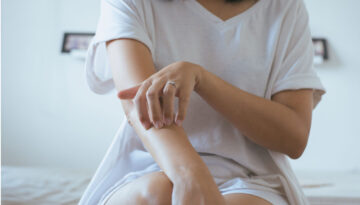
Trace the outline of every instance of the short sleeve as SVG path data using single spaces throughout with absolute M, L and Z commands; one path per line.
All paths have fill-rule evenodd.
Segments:
M 128 38 L 138 40 L 147 46 L 153 54 L 153 45 L 148 30 L 146 29 L 144 12 L 140 13 L 146 8 L 143 8 L 144 4 L 135 5 L 134 0 L 101 0 L 100 18 L 99 19 L 95 35 L 92 39 L 88 48 L 85 63 L 86 82 L 92 91 L 98 94 L 105 94 L 115 88 L 112 76 L 111 69 L 110 69 L 106 51 L 106 41 L 119 38 Z
M 296 4 L 293 7 L 293 12 L 289 12 L 287 19 L 284 20 L 283 27 L 280 36 L 278 48 L 276 52 L 277 64 L 277 72 L 272 86 L 271 95 L 286 90 L 293 90 L 306 88 L 314 90 L 314 99 L 313 103 L 314 107 L 320 102 L 322 95 L 326 92 L 324 87 L 313 66 L 313 48 L 312 39 L 308 23 L 309 19 L 303 0 L 295 0 Z

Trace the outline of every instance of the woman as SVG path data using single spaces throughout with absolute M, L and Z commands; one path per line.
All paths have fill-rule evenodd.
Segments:
M 287 160 L 286 155 L 294 159 L 299 158 L 306 147 L 311 121 L 311 113 L 325 91 L 312 67 L 313 53 L 307 13 L 302 0 L 244 0 L 240 1 L 206 0 L 102 0 L 101 13 L 96 34 L 90 45 L 86 65 L 88 84 L 95 93 L 104 94 L 116 88 L 127 118 L 122 124 L 109 149 L 81 199 L 80 204 L 214 204 L 218 205 L 247 204 L 261 205 L 270 204 L 308 204 Z

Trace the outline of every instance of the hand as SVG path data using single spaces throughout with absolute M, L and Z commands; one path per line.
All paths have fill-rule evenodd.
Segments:
M 145 128 L 148 129 L 153 125 L 157 128 L 161 128 L 165 125 L 171 125 L 174 121 L 179 127 L 185 118 L 187 108 L 190 98 L 191 92 L 195 89 L 201 78 L 201 67 L 195 64 L 181 61 L 182 62 L 176 62 L 167 66 L 151 76 L 140 84 L 125 90 L 119 91 L 118 96 L 121 99 L 133 99 L 140 121 Z M 175 97 L 179 98 L 178 110 L 174 119 L 174 104 Z

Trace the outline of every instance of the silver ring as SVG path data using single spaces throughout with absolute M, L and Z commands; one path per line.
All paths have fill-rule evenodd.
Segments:
M 173 81 L 169 81 L 166 83 L 172 85 L 176 88 L 177 87 L 175 82 Z

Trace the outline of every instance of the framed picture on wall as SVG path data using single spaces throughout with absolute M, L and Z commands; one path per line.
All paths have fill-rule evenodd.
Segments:
M 313 41 L 314 53 L 314 64 L 321 64 L 326 60 L 328 60 L 328 55 L 327 40 L 324 38 L 313 38 L 312 41 Z
M 62 48 L 61 52 L 64 53 L 69 53 L 73 51 L 84 51 L 84 53 L 87 49 L 91 40 L 95 34 L 93 33 L 83 33 L 69 32 L 65 32 L 63 36 Z

